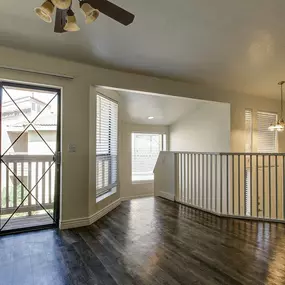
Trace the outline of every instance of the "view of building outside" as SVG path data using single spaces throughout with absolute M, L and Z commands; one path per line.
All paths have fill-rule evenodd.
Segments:
M 55 152 L 56 140 L 57 118 L 57 100 L 55 99 L 47 106 L 48 102 L 55 96 L 51 93 L 42 93 L 23 90 L 12 89 L 8 88 L 7 91 L 11 97 L 11 99 L 4 91 L 3 93 L 2 104 L 1 149 L 2 154 L 10 147 L 24 130 L 26 131 L 9 150 L 6 154 L 52 154 L 50 148 Z M 31 126 L 27 129 L 26 129 L 29 124 L 28 120 L 31 122 L 39 115 L 33 124 L 35 129 Z M 46 141 L 49 147 L 43 142 Z M 45 107 L 45 111 L 41 112 Z M 34 130 L 36 129 L 39 133 L 39 134 Z

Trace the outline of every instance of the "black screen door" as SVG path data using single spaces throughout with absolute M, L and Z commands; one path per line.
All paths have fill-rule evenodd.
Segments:
M 1 143 L 0 148 L 1 152 L 0 187 L 0 233 L 3 233 L 56 226 L 58 225 L 59 217 L 60 151 L 60 99 L 61 95 L 60 90 L 56 89 L 34 86 L 3 82 L 0 82 L 0 111 Z

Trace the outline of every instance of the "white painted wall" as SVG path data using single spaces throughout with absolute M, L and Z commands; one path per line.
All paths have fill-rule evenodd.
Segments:
M 230 152 L 230 138 L 231 134 L 230 125 L 230 105 L 228 104 L 211 102 L 204 102 L 199 104 L 197 108 L 192 112 L 190 112 L 179 119 L 169 127 L 170 149 L 172 151 L 187 151 L 210 152 Z
M 131 136 L 132 132 L 147 133 L 155 133 L 168 134 L 168 126 L 143 125 L 132 124 L 126 123 L 122 123 L 122 125 L 120 137 L 121 137 L 120 144 L 120 154 L 119 158 L 120 168 L 120 189 L 122 198 L 139 197 L 143 196 L 152 195 L 154 194 L 154 183 L 145 181 L 146 182 L 132 182 L 132 138 Z
M 160 152 L 160 154 L 155 167 L 154 172 L 154 194 L 155 196 L 159 196 L 169 200 L 174 201 L 175 199 L 175 193 L 176 187 L 175 182 L 176 184 L 176 179 L 175 174 L 176 176 L 175 167 L 175 153 L 173 152 Z

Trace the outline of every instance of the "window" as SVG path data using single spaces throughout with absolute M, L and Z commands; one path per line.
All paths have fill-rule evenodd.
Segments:
M 268 128 L 273 121 L 274 123 L 277 119 L 277 115 L 273 113 L 263 112 L 257 111 L 257 152 L 266 153 L 273 153 L 277 152 L 277 132 L 273 132 L 268 130 Z M 245 176 L 246 181 L 245 190 L 245 199 L 246 215 L 249 216 L 251 215 L 251 184 L 252 176 L 251 178 L 250 159 L 249 154 L 246 158 L 246 167 L 245 172 L 246 178 Z M 253 123 L 253 118 L 251 110 L 245 110 L 245 152 L 252 152 L 252 145 Z
M 252 139 L 253 127 L 252 110 L 247 109 L 246 111 L 245 109 L 245 152 L 248 153 L 252 152 Z M 250 156 L 246 156 L 246 164 L 245 177 L 246 181 L 245 190 L 245 199 L 246 215 L 249 216 L 251 212 L 251 206 L 250 183 L 251 179 L 250 164 Z
M 118 104 L 112 100 L 105 97 L 103 95 L 97 94 L 96 101 L 96 197 L 100 196 L 112 190 L 117 188 L 117 167 L 118 161 L 117 157 L 118 153 Z
M 275 131 L 269 131 L 268 128 L 273 121 L 274 123 L 277 119 L 277 115 L 273 113 L 261 112 L 257 112 L 257 122 L 258 126 L 257 143 L 257 150 L 258 152 L 269 153 L 273 153 L 277 152 L 277 132 Z
M 158 157 L 161 150 L 166 150 L 166 135 L 162 134 L 152 134 L 136 133 L 132 133 L 132 181 L 145 181 L 154 179 L 153 171 Z
M 252 152 L 252 129 L 253 125 L 252 114 L 252 110 L 248 110 L 250 109 L 246 110 L 245 111 L 245 152 Z
M 33 101 L 32 103 L 32 110 L 35 111 L 36 109 L 36 105 Z

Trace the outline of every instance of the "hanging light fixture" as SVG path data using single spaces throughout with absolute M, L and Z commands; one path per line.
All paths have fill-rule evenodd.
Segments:
M 56 8 L 64 10 L 68 9 L 71 5 L 72 4 L 72 0 L 51 0 L 54 5 Z
M 270 125 L 268 129 L 271 131 L 276 131 L 280 132 L 284 131 L 285 125 L 285 123 L 283 117 L 283 85 L 285 82 L 285 81 L 282 81 L 277 84 L 280 85 L 281 93 L 281 109 L 280 118 L 275 122 Z
M 52 21 L 52 15 L 54 11 L 54 7 L 53 3 L 49 0 L 46 0 L 41 6 L 34 9 L 35 12 L 39 18 L 48 23 L 51 23 Z
M 86 24 L 93 23 L 99 16 L 99 10 L 93 8 L 90 4 L 85 1 L 80 1 L 80 8 L 85 17 L 85 20 Z
M 85 15 L 85 23 L 88 24 L 92 23 L 97 20 L 100 14 L 102 13 L 119 23 L 125 26 L 129 25 L 134 21 L 135 15 L 126 10 L 119 6 L 107 0 L 41 0 L 45 1 L 41 6 L 34 9 L 36 14 L 44 21 L 50 23 L 52 22 L 52 14 L 56 11 L 55 19 L 54 32 L 58 34 L 63 34 L 67 31 L 76 31 L 80 30 L 79 26 L 77 25 L 76 20 L 74 13 L 68 15 L 68 11 L 72 9 L 72 4 L 76 3 L 79 4 L 81 12 Z
M 80 28 L 77 24 L 76 18 L 73 11 L 70 8 L 67 13 L 66 22 L 65 27 L 64 25 L 64 30 L 70 32 L 75 32 L 80 30 Z

